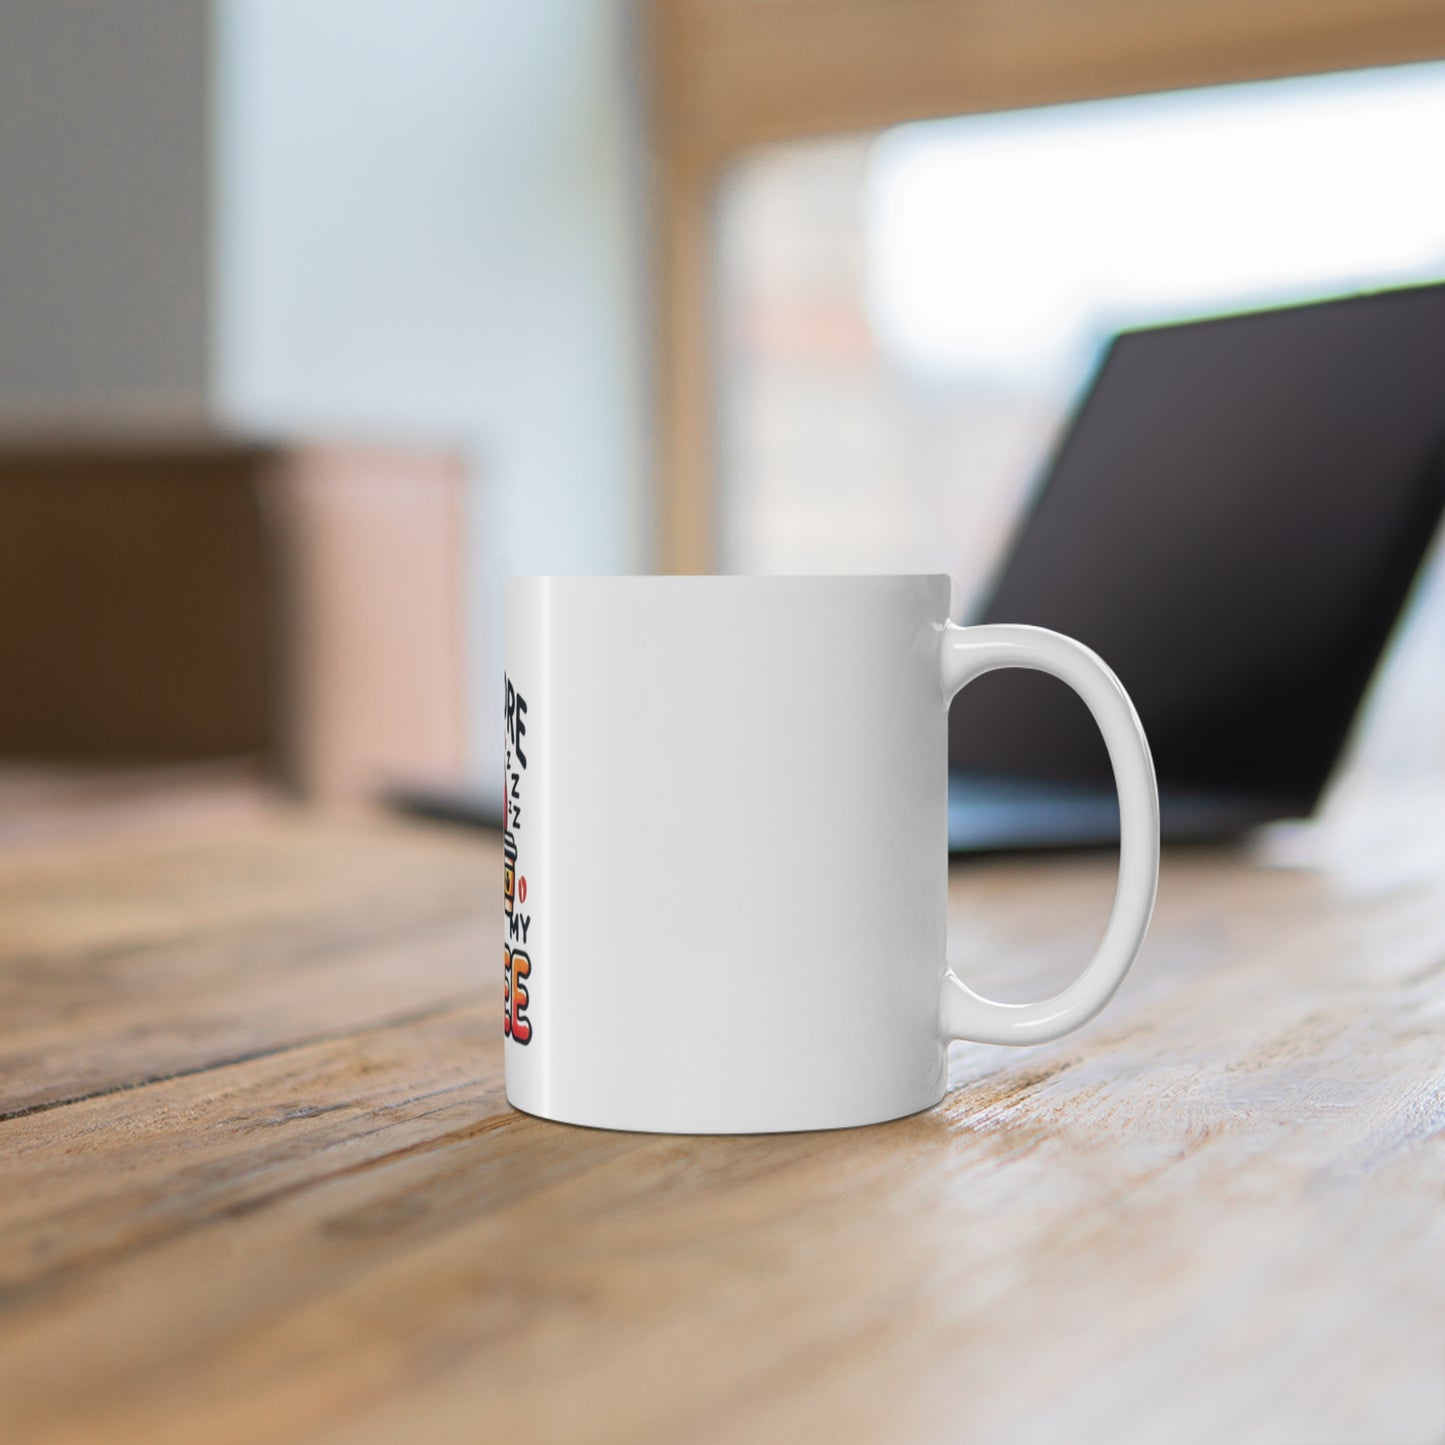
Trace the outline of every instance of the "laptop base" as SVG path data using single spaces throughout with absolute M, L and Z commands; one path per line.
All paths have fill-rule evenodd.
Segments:
M 1031 779 L 954 772 L 949 777 L 948 838 L 950 853 L 1117 847 L 1119 836 L 1118 804 L 1113 790 Z M 1233 842 L 1254 827 L 1291 814 L 1289 807 L 1271 806 L 1260 799 L 1165 789 L 1160 793 L 1162 841 L 1169 843 Z

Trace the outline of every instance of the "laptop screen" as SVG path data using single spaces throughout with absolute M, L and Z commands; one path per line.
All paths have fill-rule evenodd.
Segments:
M 978 617 L 971 620 L 1035 624 L 1071 634 L 1099 652 L 1129 690 L 1148 733 L 1161 786 L 1265 797 L 1307 813 L 1323 788 L 1445 504 L 1445 284 L 1125 333 L 1114 339 Z M 950 715 L 950 766 L 969 771 L 1108 784 L 1108 757 L 1081 703 L 1051 678 L 1011 671 L 983 677 L 958 697 Z

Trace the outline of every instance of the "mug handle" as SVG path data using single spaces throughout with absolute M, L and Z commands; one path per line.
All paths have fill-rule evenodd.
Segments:
M 1002 1004 L 977 995 L 949 969 L 946 973 L 939 1022 L 945 1039 L 1028 1046 L 1055 1039 L 1087 1023 L 1106 1005 L 1132 965 L 1148 928 L 1157 891 L 1160 838 L 1157 786 L 1148 745 L 1135 709 L 1115 675 L 1092 650 L 1059 633 L 1031 626 L 991 625 L 964 628 L 948 622 L 942 630 L 940 665 L 945 706 L 968 682 L 996 668 L 1017 667 L 1047 672 L 1071 686 L 1087 705 L 1107 745 L 1119 799 L 1121 830 L 1118 883 L 1110 919 L 1098 950 L 1081 975 L 1055 997 L 1029 1004 Z

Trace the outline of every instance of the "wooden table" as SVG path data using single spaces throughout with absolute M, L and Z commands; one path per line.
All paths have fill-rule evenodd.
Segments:
M 1229 851 L 1168 855 L 1157 923 L 1136 970 L 1104 1017 L 1072 1039 L 1036 1049 L 957 1048 L 953 1091 L 937 1111 L 861 1132 L 710 1140 L 622 1135 L 543 1124 L 508 1109 L 500 1076 L 498 848 L 485 837 L 385 820 L 275 812 L 0 854 L 0 1441 L 943 1440 L 1030 1442 L 1440 1442 L 1445 1433 L 1445 817 L 1437 797 L 1354 813 L 1257 856 Z M 952 875 L 954 967 L 1000 996 L 1022 998 L 1062 983 L 1101 929 L 1113 877 L 1110 857 L 963 864 Z

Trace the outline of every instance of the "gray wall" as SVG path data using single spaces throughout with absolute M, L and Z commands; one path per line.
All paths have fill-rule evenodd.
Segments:
M 646 457 L 640 141 L 629 0 L 218 0 L 217 324 L 213 349 L 216 403 L 228 418 L 250 426 L 462 441 L 477 459 L 470 529 L 472 751 L 482 778 L 500 778 L 501 582 L 507 573 L 630 571 L 643 560 Z
M 208 8 L 195 0 L 131 0 L 109 5 L 87 0 L 4 0 L 0 7 L 0 413 L 102 408 L 197 412 L 204 402 L 208 356 L 206 275 L 208 262 Z
M 501 582 L 509 572 L 625 572 L 645 561 L 647 460 L 641 124 L 637 108 L 632 0 L 0 0 L 0 413 L 197 413 L 258 431 L 423 440 L 465 446 L 476 461 L 466 548 L 470 578 L 469 692 L 478 775 L 500 777 Z

